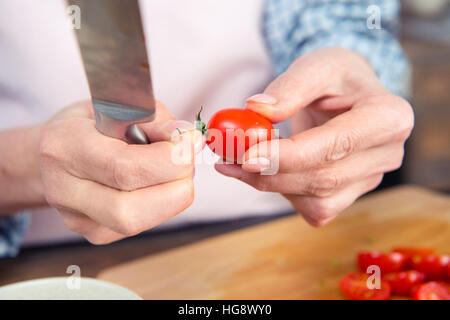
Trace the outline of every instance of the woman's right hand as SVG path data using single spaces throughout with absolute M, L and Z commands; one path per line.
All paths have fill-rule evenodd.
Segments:
M 161 103 L 157 102 L 157 116 L 153 122 L 140 125 L 152 143 L 148 145 L 130 145 L 122 141 L 105 136 L 96 130 L 91 102 L 83 102 L 66 108 L 51 119 L 42 130 L 40 142 L 39 158 L 45 197 L 49 205 L 57 209 L 67 227 L 71 230 L 80 234 L 94 244 L 106 244 L 128 236 L 132 236 L 158 225 L 179 213 L 191 205 L 194 195 L 193 183 L 194 163 L 194 153 L 202 149 L 201 135 L 190 122 L 176 120 Z M 184 132 L 180 135 L 174 133 L 178 129 Z

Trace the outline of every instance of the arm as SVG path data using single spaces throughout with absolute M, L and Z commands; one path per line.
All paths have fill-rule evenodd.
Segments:
M 0 217 L 28 208 L 42 206 L 46 205 L 40 174 L 38 157 L 39 149 L 39 141 L 40 135 L 43 125 L 39 125 L 2 131 L 0 133 L 0 188 L 1 192 L 0 201 Z
M 43 125 L 0 132 L 0 145 L 2 152 L 0 156 L 1 174 L 0 185 L 3 191 L 0 202 L 0 247 L 0 256 L 11 255 L 11 249 L 2 243 L 2 234 L 6 234 L 6 239 L 10 240 L 18 216 L 5 216 L 18 210 L 47 204 L 57 210 L 66 226 L 71 230 L 81 234 L 94 244 L 104 244 L 137 234 L 158 225 L 187 208 L 193 202 L 193 168 L 194 151 L 199 152 L 202 147 L 201 133 L 195 131 L 192 123 L 175 119 L 161 103 L 157 102 L 157 115 L 155 121 L 140 125 L 152 142 L 148 145 L 129 145 L 122 141 L 104 136 L 96 130 L 91 103 L 83 102 L 65 108 Z M 177 136 L 177 129 L 184 130 Z

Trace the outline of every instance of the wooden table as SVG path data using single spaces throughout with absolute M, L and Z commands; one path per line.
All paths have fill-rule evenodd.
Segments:
M 68 265 L 75 264 L 80 266 L 83 276 L 97 277 L 123 285 L 147 299 L 179 298 L 183 299 L 226 298 L 238 299 L 245 298 L 273 299 L 277 298 L 336 299 L 342 298 L 337 287 L 337 282 L 342 275 L 355 269 L 355 254 L 361 250 L 388 250 L 398 245 L 433 246 L 441 252 L 450 252 L 450 197 L 416 187 L 399 187 L 372 194 L 360 200 L 329 225 L 319 229 L 310 227 L 297 215 L 278 217 L 273 222 L 266 219 L 250 220 L 192 227 L 168 232 L 158 232 L 105 246 L 95 246 L 84 244 L 25 250 L 16 259 L 0 260 L 0 285 L 39 277 L 64 276 Z
M 270 221 L 282 217 L 278 216 L 254 218 L 190 226 L 170 231 L 152 231 L 147 234 L 127 239 L 105 246 L 95 246 L 86 242 L 80 243 L 25 249 L 20 252 L 19 256 L 13 259 L 0 259 L 0 286 L 16 282 L 44 277 L 67 276 L 66 271 L 67 267 L 72 264 L 80 266 L 82 272 L 82 276 L 95 277 L 104 269 L 145 256 L 151 255 L 235 230 Z
M 327 226 L 320 228 L 311 227 L 298 215 L 284 218 L 268 223 L 223 235 L 186 246 L 146 257 L 107 269 L 101 273 L 99 277 L 127 287 L 146 299 L 342 299 L 338 286 L 339 278 L 355 269 L 355 257 L 359 250 L 390 250 L 396 246 L 431 246 L 442 252 L 450 253 L 450 197 L 419 188 L 406 186 L 372 194 L 354 204 Z

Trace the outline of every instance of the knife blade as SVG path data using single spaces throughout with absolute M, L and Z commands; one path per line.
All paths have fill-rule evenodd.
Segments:
M 81 23 L 80 28 L 75 30 L 85 71 L 90 89 L 95 114 L 96 126 L 99 131 L 108 136 L 124 140 L 130 143 L 144 144 L 149 142 L 146 136 L 135 124 L 154 120 L 155 114 L 155 102 L 152 87 L 151 76 L 138 0 L 68 0 L 69 5 L 75 5 L 79 7 Z

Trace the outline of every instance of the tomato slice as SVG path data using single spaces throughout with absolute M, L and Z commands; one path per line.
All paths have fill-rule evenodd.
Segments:
M 381 280 L 380 289 L 369 289 L 367 286 L 367 280 L 369 276 L 368 274 L 360 272 L 355 272 L 347 275 L 341 279 L 339 285 L 342 292 L 346 297 L 352 300 L 388 300 L 391 294 L 391 289 L 390 285 L 387 281 Z
M 358 254 L 358 264 L 361 272 L 367 272 L 368 266 L 373 265 L 379 266 L 382 274 L 386 274 L 395 272 L 399 272 L 405 270 L 406 266 L 406 258 L 403 254 L 396 252 L 384 253 L 373 251 L 375 252 L 362 252 Z
M 448 275 L 448 280 L 450 280 L 450 263 L 448 266 L 448 272 L 447 277 Z
M 413 296 L 413 300 L 450 300 L 450 293 L 448 289 L 444 285 L 440 283 L 435 281 L 430 281 L 432 282 L 427 282 L 419 286 L 415 292 Z
M 405 296 L 412 296 L 414 289 L 425 281 L 426 277 L 424 273 L 414 270 L 407 270 L 409 271 L 404 271 L 393 273 L 387 274 L 384 278 L 384 280 L 388 281 L 391 286 L 392 294 L 396 295 Z
M 397 247 L 392 250 L 393 252 L 397 252 L 403 254 L 406 258 L 408 267 L 412 267 L 413 264 L 412 261 L 421 257 L 424 257 L 430 255 L 435 254 L 435 250 L 434 248 L 430 248 L 408 247 Z
M 417 255 L 413 257 L 412 264 L 412 268 L 418 271 L 425 273 L 429 279 L 434 280 L 445 280 L 448 276 L 450 261 L 450 255 L 438 255 L 430 254 L 432 255 L 423 256 Z

